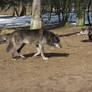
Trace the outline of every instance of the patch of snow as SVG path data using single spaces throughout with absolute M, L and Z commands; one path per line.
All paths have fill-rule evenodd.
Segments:
M 19 17 L 15 16 L 14 17 L 12 16 L 4 15 L 0 15 L 0 27 L 14 26 L 17 26 L 22 25 L 20 26 L 25 25 L 30 25 L 31 18 L 31 14 L 30 16 L 23 16 Z M 60 20 L 58 20 L 58 15 L 57 15 L 54 13 L 52 13 L 50 21 L 48 18 L 50 16 L 49 13 L 45 13 L 47 14 L 42 15 L 43 22 L 45 25 L 54 24 L 52 23 L 56 23 Z M 76 14 L 72 13 L 70 13 L 69 16 L 68 20 L 69 22 L 70 23 L 74 25 L 76 25 Z M 85 15 L 85 24 L 88 24 L 87 17 L 87 15 Z M 90 20 L 92 24 L 92 12 L 88 15 L 90 15 Z M 60 15 L 61 17 L 61 21 L 62 19 L 62 14 Z

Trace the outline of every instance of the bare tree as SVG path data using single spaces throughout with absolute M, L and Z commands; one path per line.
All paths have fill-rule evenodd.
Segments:
M 31 20 L 30 29 L 40 29 L 42 27 L 41 14 L 41 1 L 39 0 L 33 0 L 32 11 L 32 16 Z

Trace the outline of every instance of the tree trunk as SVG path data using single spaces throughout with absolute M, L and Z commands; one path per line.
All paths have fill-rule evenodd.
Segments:
M 59 22 L 61 22 L 60 10 L 58 8 L 57 10 L 58 18 Z
M 49 22 L 51 20 L 51 16 L 53 8 L 52 4 L 50 7 L 50 10 L 48 18 Z
M 13 16 L 17 15 L 18 17 L 19 15 L 19 13 L 16 7 L 14 5 L 13 10 Z
M 90 0 L 88 4 L 88 9 L 87 16 L 89 25 L 91 25 L 90 20 L 89 13 L 89 9 L 91 5 L 91 0 Z
M 87 13 L 88 24 L 91 25 L 90 21 L 89 10 Z
M 80 26 L 84 26 L 85 22 L 85 12 L 84 11 L 80 12 L 80 13 L 79 17 L 78 15 L 76 21 L 76 25 Z
M 40 0 L 33 0 L 32 12 L 32 16 L 31 20 L 30 29 L 41 29 L 42 27 L 41 13 L 41 4 Z
M 26 15 L 26 7 L 24 6 L 22 6 L 22 10 L 21 11 L 20 16 L 22 16 Z
M 62 22 L 63 26 L 67 25 L 68 23 L 68 19 L 69 15 L 66 13 L 62 12 Z

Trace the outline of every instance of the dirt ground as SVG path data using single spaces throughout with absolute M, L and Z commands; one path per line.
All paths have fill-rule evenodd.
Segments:
M 87 35 L 76 35 L 76 33 L 80 31 L 80 28 L 78 27 L 69 27 L 65 28 L 59 28 L 52 30 L 53 32 L 60 35 L 61 45 L 62 43 L 62 48 L 56 48 L 45 45 L 45 53 L 49 58 L 50 59 L 46 61 L 41 58 L 40 56 L 34 57 L 31 56 L 36 52 L 35 46 L 33 44 L 31 45 L 26 45 L 23 49 L 22 54 L 24 54 L 27 58 L 24 60 L 20 58 L 16 61 L 12 61 L 10 55 L 10 53 L 6 53 L 5 50 L 5 49 L 7 45 L 6 43 L 0 45 L 0 92 L 92 92 L 92 42 L 89 42 L 88 39 Z

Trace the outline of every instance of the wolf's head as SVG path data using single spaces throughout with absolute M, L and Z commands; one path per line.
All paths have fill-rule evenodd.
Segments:
M 47 33 L 47 39 L 48 39 L 47 43 L 52 46 L 54 46 L 60 48 L 62 47 L 60 43 L 60 40 L 58 35 L 53 33 L 53 32 L 46 31 L 48 32 L 46 33 L 45 31 L 45 36 Z
M 58 35 L 54 35 L 52 41 L 53 46 L 60 48 L 62 47 L 60 43 L 60 40 Z

